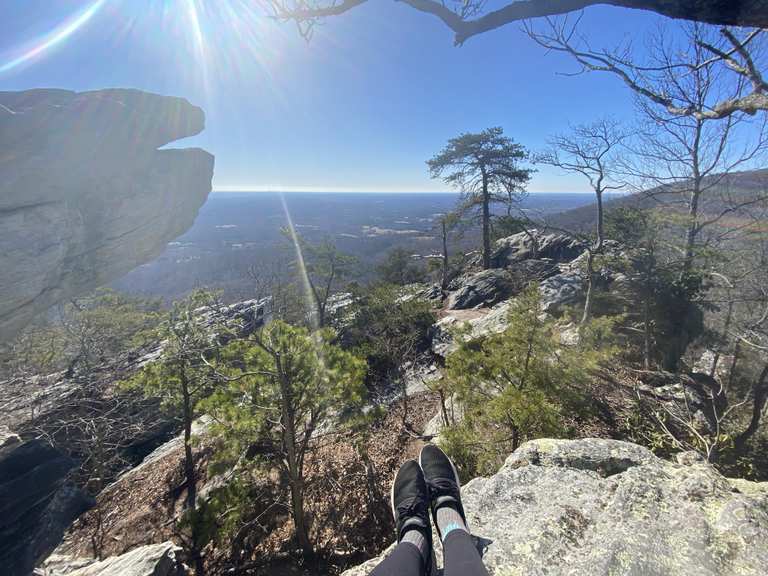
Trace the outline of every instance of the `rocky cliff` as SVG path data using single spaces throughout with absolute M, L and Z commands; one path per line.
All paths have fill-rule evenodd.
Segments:
M 688 453 L 681 453 L 676 463 L 659 459 L 643 447 L 620 441 L 592 439 L 570 440 L 538 440 L 526 443 L 510 456 L 497 475 L 473 480 L 461 489 L 469 523 L 484 561 L 492 576 L 537 575 L 601 576 L 615 574 L 645 576 L 765 575 L 768 569 L 768 484 L 728 479 Z M 343 576 L 366 576 L 381 557 L 345 572 Z
M 61 90 L 34 90 L 19 92 L 0 92 L 0 270 L 0 339 L 8 339 L 38 313 L 56 303 L 109 282 L 159 254 L 167 243 L 188 229 L 211 190 L 214 157 L 201 149 L 158 149 L 171 142 L 197 134 L 204 129 L 204 112 L 183 99 L 161 96 L 133 90 L 106 90 L 78 93 Z

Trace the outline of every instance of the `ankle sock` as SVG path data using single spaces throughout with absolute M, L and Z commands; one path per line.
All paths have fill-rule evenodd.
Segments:
M 445 505 L 437 509 L 436 514 L 436 521 L 442 540 L 444 540 L 449 533 L 454 530 L 462 530 L 469 533 L 468 528 L 458 511 L 450 505 Z
M 428 540 L 421 530 L 414 528 L 406 532 L 400 542 L 407 542 L 416 547 L 424 560 L 426 562 L 429 553 L 428 546 Z

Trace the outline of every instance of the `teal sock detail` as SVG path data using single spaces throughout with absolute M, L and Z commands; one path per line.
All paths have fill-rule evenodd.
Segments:
M 449 506 L 442 506 L 436 512 L 436 521 L 442 540 L 452 531 L 457 530 L 469 531 L 463 519 L 457 510 Z
M 448 524 L 443 528 L 441 530 L 442 539 L 444 540 L 451 531 L 456 530 L 465 530 L 464 526 L 454 522 Z

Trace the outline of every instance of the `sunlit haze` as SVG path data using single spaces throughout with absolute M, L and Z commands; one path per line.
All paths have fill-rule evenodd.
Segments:
M 633 107 L 629 93 L 616 79 L 596 75 L 571 77 L 561 73 L 574 70 L 571 61 L 545 52 L 515 24 L 470 40 L 462 47 L 454 47 L 451 33 L 436 20 L 393 2 L 366 4 L 340 18 L 326 19 L 308 43 L 298 34 L 294 24 L 273 21 L 257 2 L 245 0 L 59 0 L 27 0 L 6 5 L 0 29 L 0 91 L 50 87 L 84 90 L 108 87 L 133 87 L 159 93 L 184 96 L 207 112 L 207 128 L 201 135 L 178 145 L 204 147 L 216 155 L 214 189 L 224 191 L 442 191 L 446 186 L 430 179 L 424 162 L 454 134 L 499 125 L 511 136 L 531 149 L 541 148 L 550 134 L 603 114 L 628 118 Z M 660 19 L 648 14 L 609 8 L 588 9 L 582 26 L 607 46 L 642 28 L 653 28 Z M 586 191 L 584 181 L 541 167 L 528 188 L 532 191 Z

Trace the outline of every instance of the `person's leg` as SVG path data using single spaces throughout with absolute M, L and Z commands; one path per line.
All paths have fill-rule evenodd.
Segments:
M 462 530 L 453 530 L 445 536 L 442 542 L 444 554 L 444 576 L 490 576 L 485 567 L 469 532 Z
M 435 445 L 429 444 L 422 449 L 419 459 L 419 463 L 423 471 L 430 495 L 432 514 L 442 542 L 444 553 L 444 576 L 488 576 L 488 572 L 484 565 L 471 537 L 466 521 L 466 517 L 460 497 L 460 482 L 455 468 L 447 455 Z
M 425 576 L 425 564 L 423 556 L 417 547 L 408 542 L 401 541 L 395 548 L 393 552 L 378 565 L 370 574 L 370 576 Z
M 416 461 L 412 460 L 404 463 L 400 468 L 393 482 L 391 497 L 396 527 L 398 544 L 390 555 L 386 558 L 372 571 L 370 576 L 431 576 L 433 563 L 432 536 L 429 520 L 429 497 L 422 470 Z

